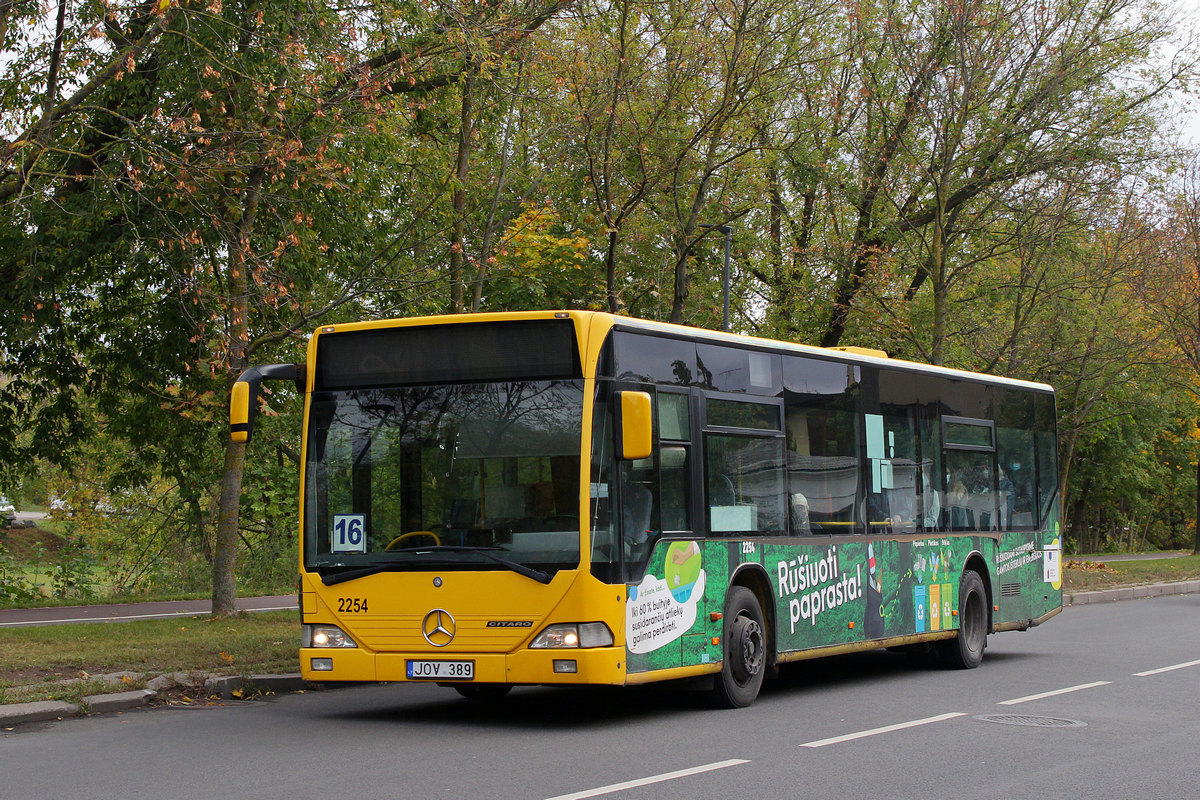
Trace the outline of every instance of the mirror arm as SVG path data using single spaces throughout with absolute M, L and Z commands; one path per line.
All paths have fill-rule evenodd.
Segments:
M 257 408 L 257 398 L 262 380 L 291 380 L 302 394 L 306 387 L 307 370 L 305 364 L 275 364 L 270 365 L 251 367 L 242 372 L 235 383 L 231 392 L 230 417 L 230 437 L 235 442 L 248 443 L 252 437 Z

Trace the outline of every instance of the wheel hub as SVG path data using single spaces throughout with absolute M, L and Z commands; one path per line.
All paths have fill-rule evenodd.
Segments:
M 763 631 L 757 621 L 747 616 L 739 616 L 732 625 L 730 647 L 731 665 L 734 678 L 740 684 L 745 684 L 762 670 L 765 650 Z

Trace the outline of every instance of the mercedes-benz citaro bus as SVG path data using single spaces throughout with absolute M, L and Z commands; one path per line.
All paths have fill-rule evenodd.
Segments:
M 434 682 L 475 698 L 499 697 L 515 685 L 584 684 L 628 685 L 690 678 L 724 707 L 753 703 L 764 677 L 784 662 L 881 647 L 924 648 L 950 667 L 976 668 L 991 633 L 1035 626 L 1062 610 L 1054 396 L 1045 385 L 892 360 L 879 350 L 824 349 L 583 311 L 549 311 L 446 316 L 328 325 L 311 336 L 305 364 L 250 368 L 232 389 L 231 428 L 235 441 L 250 441 L 260 380 L 291 379 L 304 389 L 300 559 L 303 676 L 314 681 Z

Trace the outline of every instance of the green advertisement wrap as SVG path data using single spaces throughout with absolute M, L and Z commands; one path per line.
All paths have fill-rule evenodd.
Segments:
M 730 576 L 741 567 L 762 570 L 770 584 L 774 609 L 765 609 L 769 623 L 773 617 L 776 649 L 779 653 L 957 629 L 960 577 L 969 555 L 979 553 L 992 580 L 991 594 L 1003 605 L 995 620 L 1038 618 L 1061 603 L 1061 583 L 1056 536 L 1050 532 L 1043 547 L 1026 532 L 998 540 L 988 535 L 880 540 L 841 538 L 802 544 L 761 541 L 663 541 L 656 546 L 643 581 L 629 586 L 626 613 L 626 643 L 630 673 L 698 665 L 721 660 L 722 611 Z M 1005 586 L 1012 596 L 1000 597 Z
M 781 652 L 952 629 L 956 627 L 958 580 L 967 557 L 980 546 L 973 538 L 937 538 L 909 541 L 846 541 L 815 547 L 765 546 L 768 572 L 775 580 L 777 616 L 776 627 L 778 648 Z
M 999 607 L 994 614 L 994 623 L 1000 624 L 1039 619 L 1062 605 L 1062 563 L 1061 542 L 1057 522 L 1050 531 L 1043 532 L 1031 539 L 1029 534 L 1007 534 L 1001 537 L 996 568 L 996 603 Z

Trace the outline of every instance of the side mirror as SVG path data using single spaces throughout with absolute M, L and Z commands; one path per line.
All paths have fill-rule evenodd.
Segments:
M 252 367 L 244 371 L 238 378 L 231 391 L 230 406 L 230 437 L 233 442 L 246 443 L 251 440 L 257 409 L 257 398 L 262 380 L 293 380 L 302 393 L 305 387 L 306 367 L 302 364 L 276 364 L 259 367 Z
M 651 455 L 653 446 L 652 432 L 653 424 L 652 404 L 649 393 L 636 391 L 623 391 L 617 393 L 617 455 L 619 459 L 631 460 L 647 458 Z
M 230 408 L 230 437 L 233 442 L 247 443 L 252 435 L 258 389 L 257 381 L 253 386 L 249 380 L 244 380 L 244 372 L 235 383 L 231 391 Z

